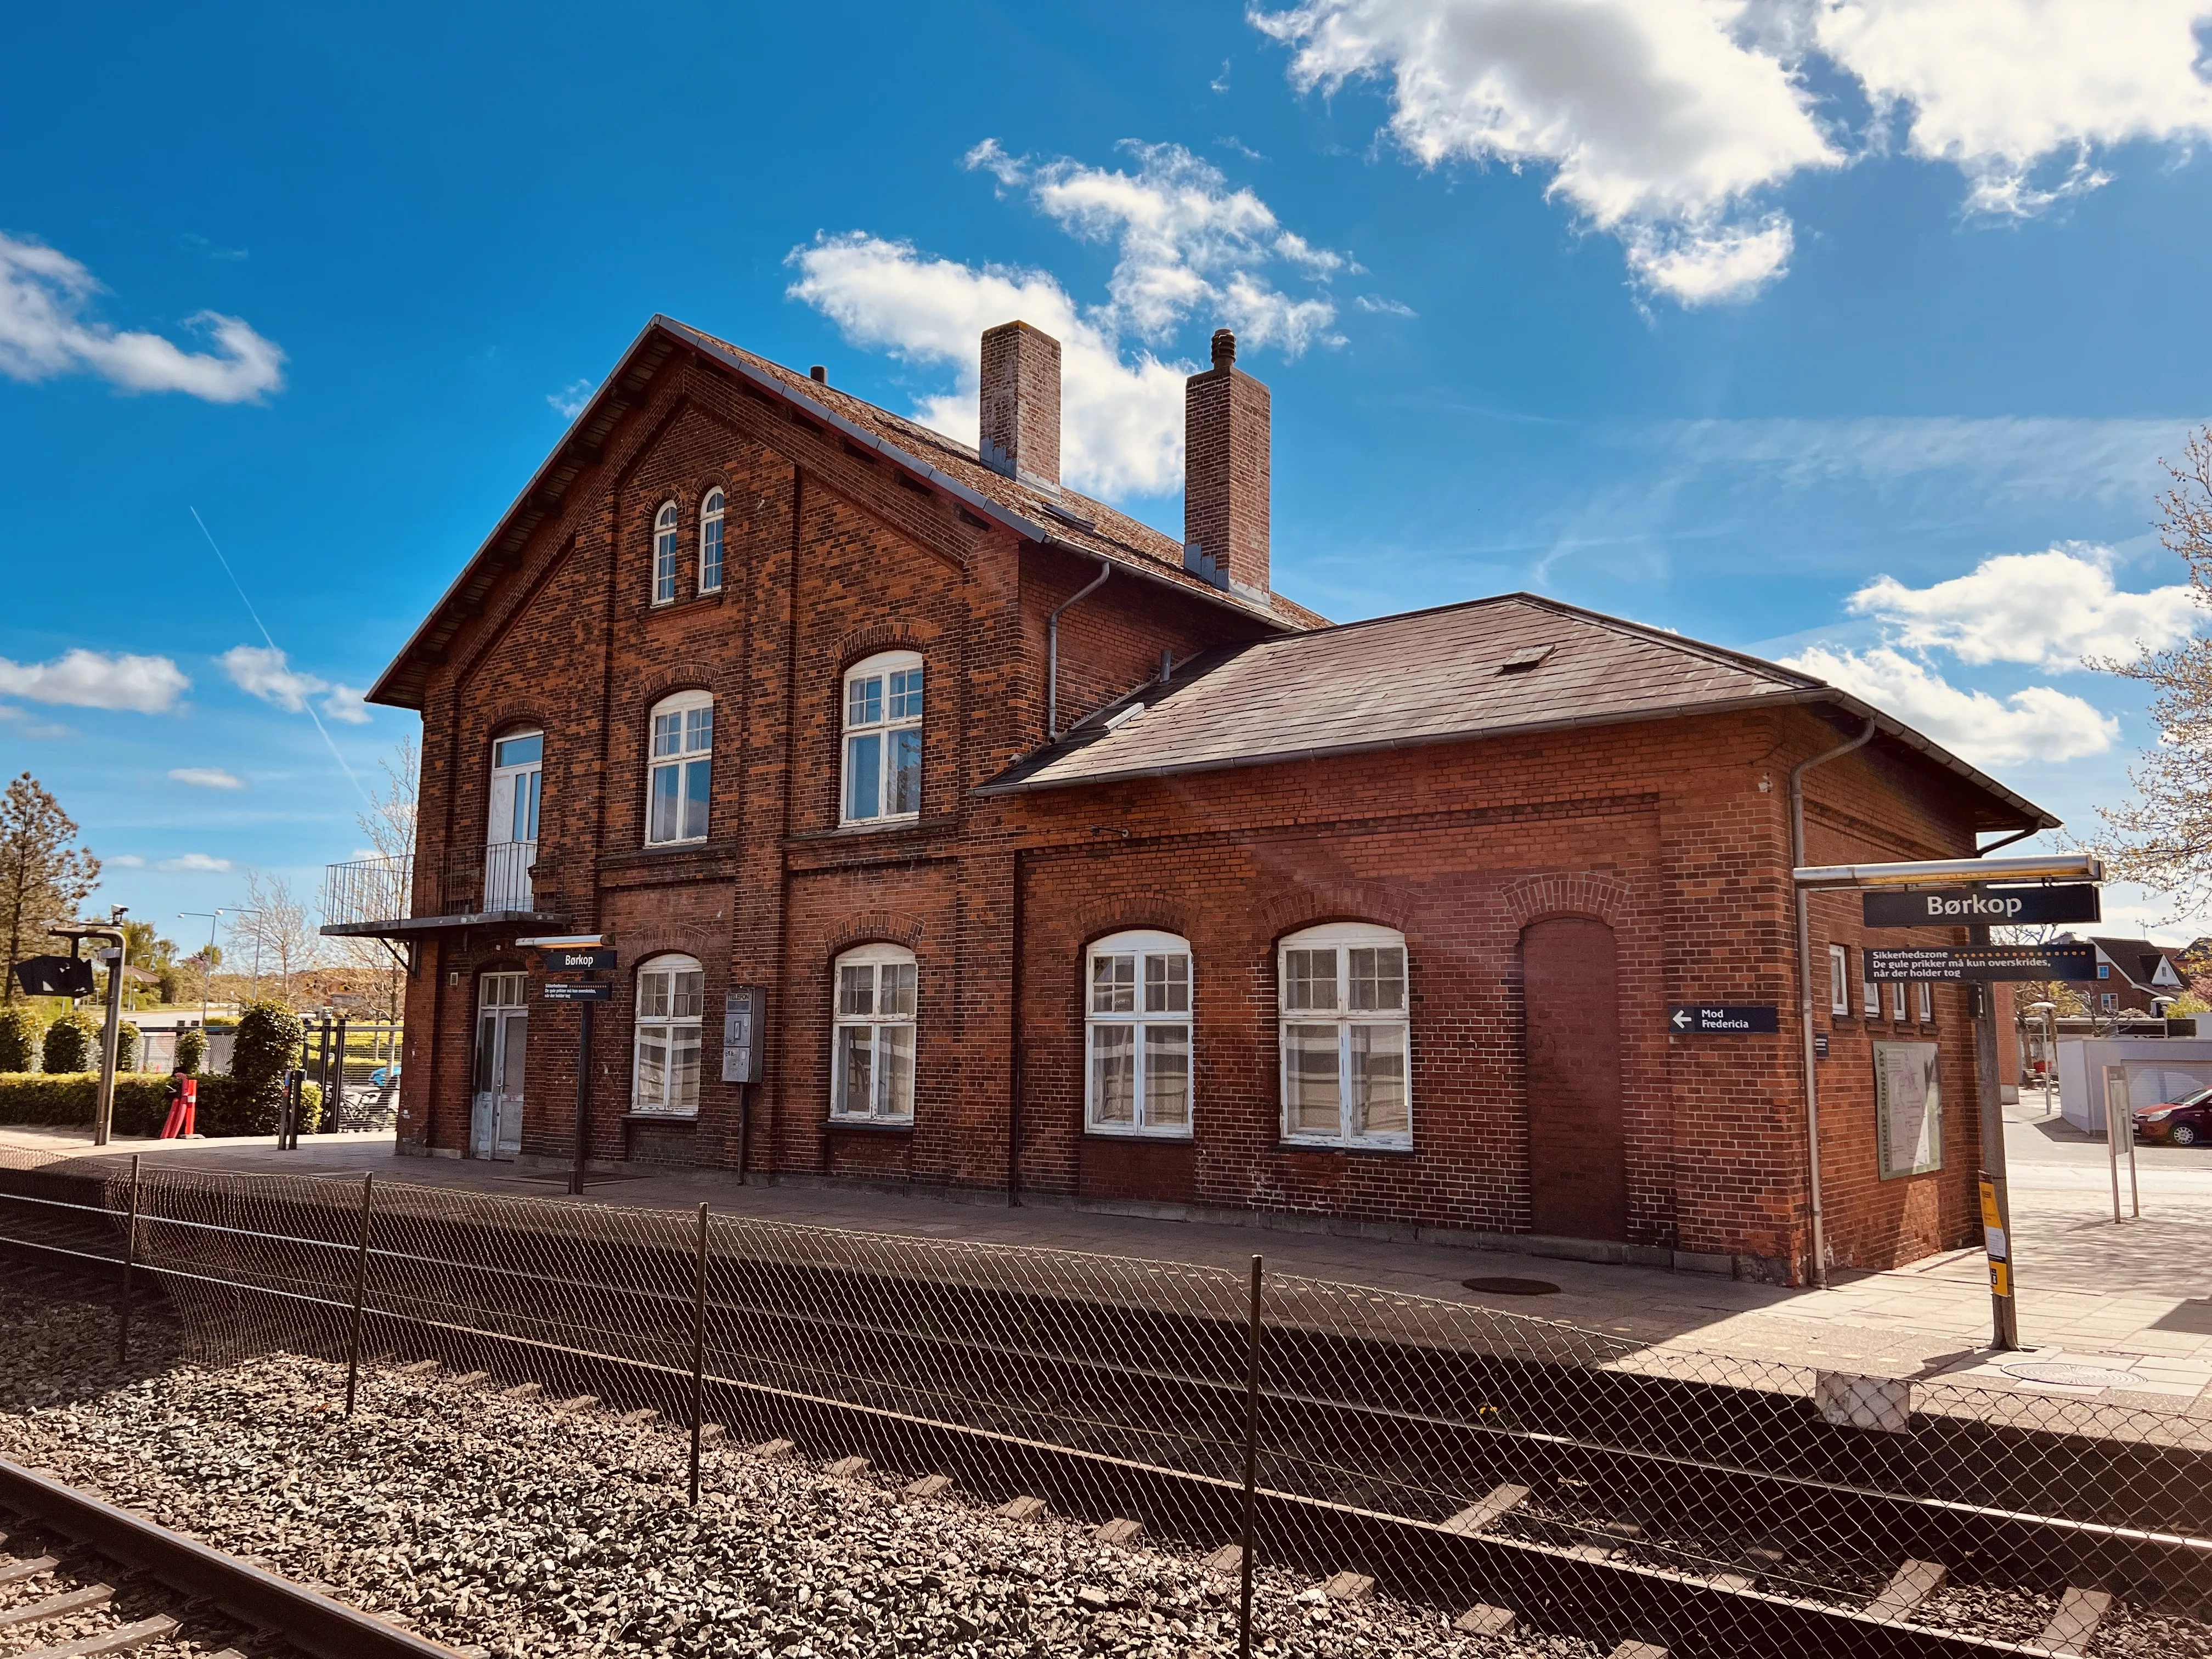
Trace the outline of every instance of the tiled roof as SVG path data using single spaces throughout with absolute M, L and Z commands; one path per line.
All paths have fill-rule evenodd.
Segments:
M 2086 935 L 2087 941 L 2103 952 L 2130 982 L 2140 989 L 2153 990 L 2153 979 L 2161 958 L 2180 956 L 2180 951 L 2168 950 L 2144 939 L 2131 939 Z
M 2056 819 L 1908 728 L 1810 676 L 1743 654 L 1530 595 L 1513 595 L 1267 639 L 1207 653 L 1085 720 L 1058 744 L 1034 752 L 981 787 L 991 794 L 1200 771 L 1550 729 L 1604 725 L 1759 705 L 1820 702 L 1877 722 L 1883 732 L 1961 775 L 1993 798 L 1979 827 L 2057 826 Z

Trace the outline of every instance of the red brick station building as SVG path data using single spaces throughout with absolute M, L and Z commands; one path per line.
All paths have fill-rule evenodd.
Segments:
M 1790 771 L 1875 723 L 1869 744 L 1804 775 L 1808 863 L 1971 857 L 1978 836 L 2052 826 L 2051 816 L 1901 724 L 1796 671 L 1525 593 L 1334 626 L 1271 586 L 1269 397 L 1223 333 L 1187 390 L 1187 503 L 1179 539 L 1061 485 L 1058 343 L 1018 322 L 981 337 L 980 452 L 678 323 L 654 318 L 370 694 L 423 720 L 418 843 L 411 865 L 334 867 L 325 931 L 387 938 L 410 964 L 401 1150 L 565 1164 L 575 1147 L 580 1006 L 544 995 L 554 974 L 525 939 L 599 935 L 616 953 L 589 1048 L 586 1139 L 595 1163 L 706 1164 L 778 1182 L 890 1183 L 1176 1216 L 1264 1212 L 1271 1220 L 1801 1280 L 1809 1271 L 1810 1194 L 1791 884 Z M 1973 1036 L 1963 988 L 1863 988 L 1856 902 L 1824 895 L 1813 905 L 1826 1237 L 1832 1263 L 1884 1267 L 1978 1238 Z M 1878 1153 L 1873 1041 L 1935 1043 L 1944 1108 L 1920 1170 L 1887 1172 Z M 1677 1035 L 1670 1002 L 1779 1004 L 1777 1035 Z M 726 1013 L 758 993 L 757 1080 L 726 1081 Z

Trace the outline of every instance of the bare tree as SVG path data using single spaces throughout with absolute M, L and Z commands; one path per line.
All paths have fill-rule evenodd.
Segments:
M 2123 806 L 2100 809 L 2106 827 L 2097 843 L 2112 875 L 2169 894 L 2182 915 L 2201 910 L 2212 897 L 2212 641 L 2198 635 L 2163 651 L 2142 650 L 2132 661 L 2099 660 L 2092 665 L 2152 688 L 2151 714 L 2159 729 L 2158 741 L 2130 771 L 2136 798 Z M 2179 465 L 2161 460 L 2172 485 L 2160 499 L 2161 541 L 2185 562 L 2193 602 L 2212 612 L 2212 426 L 2191 434 Z
M 46 946 L 46 929 L 50 923 L 74 917 L 77 904 L 96 886 L 100 866 L 98 860 L 75 843 L 78 826 L 62 811 L 55 799 L 27 770 L 9 784 L 0 801 L 0 930 L 4 930 L 5 962 L 0 962 L 0 975 L 5 975 L 0 1003 L 12 1002 L 17 992 L 10 966 Z
M 418 749 L 412 741 L 402 741 L 380 765 L 384 781 L 370 793 L 368 803 L 356 816 L 356 823 L 373 850 L 388 866 L 389 876 L 378 884 L 386 893 L 391 915 L 403 915 L 410 896 L 406 860 L 414 849 L 419 781 Z M 403 963 L 385 940 L 363 938 L 343 938 L 334 940 L 339 958 L 351 969 L 379 974 L 386 1018 L 398 1018 L 404 1000 Z
M 266 981 L 272 977 L 277 981 L 279 1000 L 290 1003 L 294 997 L 296 975 L 318 964 L 323 943 L 307 903 L 295 894 L 287 878 L 250 868 L 245 873 L 246 902 L 228 924 L 230 963 L 234 970 L 258 963 L 264 995 L 270 989 Z

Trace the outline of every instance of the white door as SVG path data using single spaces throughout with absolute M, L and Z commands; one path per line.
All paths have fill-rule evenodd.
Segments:
M 532 870 L 536 859 L 542 788 L 543 732 L 532 732 L 512 734 L 495 741 L 489 815 L 483 907 L 486 911 L 528 910 L 532 908 Z
M 486 975 L 481 981 L 470 1150 L 472 1158 L 512 1160 L 519 1152 L 524 1109 L 527 1015 L 527 977 L 521 973 Z

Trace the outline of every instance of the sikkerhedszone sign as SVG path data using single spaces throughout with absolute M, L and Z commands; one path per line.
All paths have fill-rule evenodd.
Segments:
M 1864 924 L 1870 927 L 1987 925 L 2100 921 L 2100 887 L 2087 883 L 2018 887 L 1972 886 L 1940 889 L 1867 890 L 1863 895 Z

